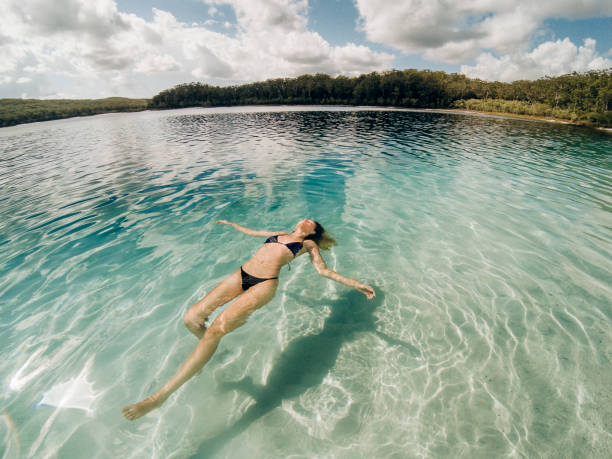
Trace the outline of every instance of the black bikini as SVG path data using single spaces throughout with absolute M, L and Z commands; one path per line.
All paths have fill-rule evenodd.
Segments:
M 268 280 L 278 279 L 278 277 L 268 278 L 259 278 L 251 275 L 245 272 L 241 266 L 242 289 L 245 291 L 249 288 L 261 282 Z M 297 253 L 301 250 L 303 246 L 303 242 L 297 242 L 283 243 L 278 241 L 278 236 L 274 235 L 266 239 L 265 243 L 279 243 L 285 245 L 292 252 L 295 258 Z
M 259 278 L 251 275 L 245 272 L 241 266 L 242 288 L 245 292 L 249 288 L 259 283 L 267 280 L 278 279 L 278 277 L 268 278 Z
M 293 253 L 294 257 L 295 257 L 297 253 L 301 250 L 303 246 L 303 242 L 297 242 L 283 243 L 278 241 L 278 235 L 274 235 L 266 239 L 265 243 L 279 243 L 284 245 Z

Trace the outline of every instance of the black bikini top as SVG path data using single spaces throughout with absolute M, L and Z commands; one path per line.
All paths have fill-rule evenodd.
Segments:
M 283 243 L 278 241 L 278 236 L 277 235 L 273 235 L 266 239 L 265 243 L 279 243 L 284 245 L 293 253 L 294 257 L 295 257 L 297 253 L 301 250 L 303 246 L 303 242 L 297 242 Z

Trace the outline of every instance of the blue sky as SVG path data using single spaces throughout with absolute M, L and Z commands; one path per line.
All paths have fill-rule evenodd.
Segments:
M 471 77 L 507 81 L 612 67 L 612 0 L 536 1 L 464 0 L 460 2 L 405 0 L 100 0 L 93 2 L 86 0 L 5 0 L 5 13 L 0 20 L 0 97 L 103 97 L 107 96 L 150 97 L 161 90 L 183 82 L 196 81 L 222 85 L 319 72 L 352 76 L 373 71 L 412 68 L 461 72 Z

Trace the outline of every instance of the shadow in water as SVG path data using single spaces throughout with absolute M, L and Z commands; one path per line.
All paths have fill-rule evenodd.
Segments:
M 249 407 L 242 417 L 226 430 L 202 443 L 192 458 L 205 458 L 212 457 L 229 441 L 244 431 L 255 421 L 282 404 L 283 400 L 294 398 L 304 393 L 310 388 L 321 384 L 328 372 L 333 368 L 343 344 L 354 338 L 357 333 L 364 332 L 374 333 L 392 345 L 399 345 L 415 356 L 421 356 L 420 351 L 412 345 L 388 336 L 376 330 L 374 311 L 384 302 L 384 293 L 378 290 L 377 295 L 373 300 L 368 301 L 363 294 L 356 291 L 349 292 L 330 304 L 331 314 L 325 321 L 323 328 L 319 333 L 300 337 L 292 341 L 281 355 L 271 371 L 266 384 L 262 386 L 256 384 L 248 377 L 236 382 L 222 383 L 222 389 L 229 390 L 236 389 L 249 394 L 255 399 L 255 403 Z

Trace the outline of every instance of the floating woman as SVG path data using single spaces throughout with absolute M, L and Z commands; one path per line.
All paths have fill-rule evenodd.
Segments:
M 252 313 L 270 301 L 274 296 L 278 286 L 278 275 L 282 267 L 298 256 L 309 252 L 311 261 L 318 274 L 356 289 L 370 299 L 376 295 L 373 288 L 356 280 L 345 277 L 328 268 L 320 253 L 319 248 L 324 250 L 336 243 L 318 222 L 305 219 L 298 223 L 292 233 L 280 231 L 257 231 L 220 219 L 216 224 L 227 224 L 248 235 L 256 237 L 268 237 L 265 242 L 246 263 L 227 277 L 188 310 L 184 317 L 184 323 L 189 330 L 200 339 L 196 347 L 172 378 L 153 395 L 135 404 L 122 408 L 123 415 L 130 420 L 136 419 L 161 406 L 168 397 L 195 374 L 210 360 L 223 336 L 244 324 Z M 208 317 L 216 308 L 235 299 L 207 328 L 205 324 Z

